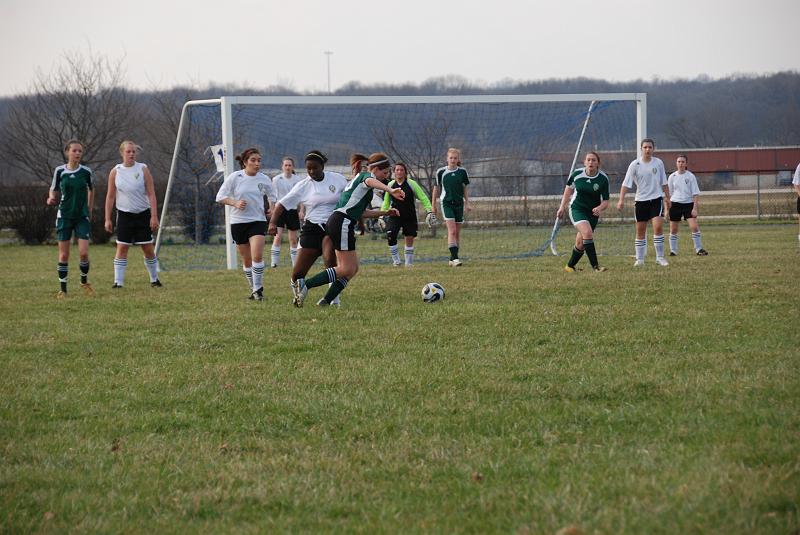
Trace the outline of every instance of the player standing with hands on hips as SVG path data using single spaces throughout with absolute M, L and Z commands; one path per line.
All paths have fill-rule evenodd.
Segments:
M 669 223 L 670 231 L 669 243 L 670 247 L 670 256 L 678 256 L 678 232 L 681 219 L 685 219 L 690 227 L 696 255 L 701 256 L 707 256 L 708 252 L 702 247 L 701 234 L 697 220 L 700 190 L 695 175 L 687 169 L 688 159 L 686 155 L 679 155 L 676 160 L 677 171 L 671 174 L 668 179 L 668 185 L 670 193 Z
M 574 171 L 568 179 L 562 198 L 561 203 L 556 215 L 560 219 L 564 213 L 568 202 L 570 220 L 577 231 L 572 255 L 564 270 L 568 272 L 575 272 L 575 267 L 585 252 L 594 271 L 599 272 L 607 271 L 605 267 L 599 267 L 593 236 L 593 232 L 599 220 L 599 216 L 607 207 L 609 203 L 609 180 L 606 174 L 599 169 L 600 157 L 596 152 L 591 151 L 586 153 L 584 161 L 585 168 Z
M 128 249 L 132 245 L 141 245 L 144 257 L 144 262 L 152 287 L 163 287 L 158 277 L 158 263 L 155 253 L 152 232 L 157 230 L 159 226 L 156 197 L 153 178 L 146 164 L 136 161 L 138 146 L 132 141 L 122 141 L 119 151 L 123 161 L 115 166 L 109 174 L 107 194 L 105 201 L 105 230 L 109 233 L 113 232 L 112 212 L 116 202 L 117 212 L 117 246 L 114 261 L 114 278 L 113 289 L 123 288 L 127 264 Z
M 242 259 L 243 269 L 251 290 L 249 299 L 263 302 L 263 278 L 264 268 L 263 253 L 267 228 L 267 213 L 271 210 L 276 199 L 271 180 L 260 171 L 262 158 L 257 148 L 248 148 L 235 158 L 242 168 L 226 177 L 215 198 L 218 203 L 233 207 L 230 212 L 231 234 Z M 264 197 L 268 198 L 269 210 L 265 210 Z
M 91 296 L 95 294 L 94 290 L 88 282 L 88 274 L 90 266 L 88 253 L 91 224 L 90 220 L 94 194 L 93 189 L 93 177 L 91 169 L 80 164 L 84 150 L 83 143 L 74 139 L 67 142 L 63 151 L 68 163 L 56 167 L 46 203 L 50 206 L 58 205 L 56 226 L 59 254 L 57 270 L 60 288 L 56 296 L 59 300 L 65 298 L 67 294 L 68 266 L 71 240 L 74 233 L 78 239 L 81 287 L 87 295 Z M 56 197 L 57 191 L 60 196 L 60 201 Z
M 644 138 L 641 143 L 642 156 L 631 162 L 620 190 L 620 195 L 617 207 L 622 212 L 626 192 L 635 185 L 636 189 L 635 200 L 635 227 L 636 231 L 635 250 L 635 267 L 644 266 L 647 246 L 646 234 L 648 223 L 652 220 L 653 234 L 653 242 L 656 255 L 656 264 L 663 266 L 669 265 L 664 255 L 663 216 L 665 199 L 668 209 L 670 205 L 668 188 L 664 165 L 660 159 L 653 156 L 655 145 L 653 140 L 649 138 Z

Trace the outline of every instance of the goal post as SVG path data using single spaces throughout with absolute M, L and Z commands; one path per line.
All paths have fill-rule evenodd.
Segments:
M 163 268 L 237 268 L 236 248 L 230 235 L 229 207 L 222 208 L 209 200 L 213 189 L 219 187 L 218 177 L 210 179 L 216 169 L 203 152 L 208 146 L 224 146 L 224 176 L 235 171 L 233 155 L 252 145 L 263 151 L 265 173 L 272 176 L 278 173 L 282 156 L 293 156 L 303 176 L 303 155 L 309 150 L 318 148 L 330 156 L 326 169 L 349 174 L 349 153 L 382 151 L 410 166 L 412 176 L 429 192 L 434 170 L 443 165 L 448 146 L 461 147 L 470 177 L 470 196 L 476 208 L 466 217 L 465 230 L 475 230 L 476 239 L 498 242 L 494 235 L 506 229 L 501 239 L 510 241 L 508 246 L 471 252 L 467 236 L 463 255 L 467 257 L 521 257 L 539 254 L 549 235 L 555 210 L 553 196 L 561 192 L 579 148 L 578 139 L 582 126 L 587 148 L 605 153 L 624 153 L 625 166 L 637 153 L 639 141 L 647 135 L 646 93 L 591 93 L 585 94 L 399 96 L 231 96 L 184 103 L 156 243 Z M 374 261 L 385 260 L 385 250 L 364 247 L 364 261 L 371 261 L 369 248 L 376 251 Z M 587 108 L 593 101 L 595 117 L 587 133 L 584 121 Z M 187 262 L 171 260 L 172 251 L 179 250 L 195 258 Z M 443 253 L 426 253 L 426 247 L 419 247 L 416 256 L 419 262 Z M 201 245 L 208 254 L 188 251 Z M 160 254 L 169 244 L 170 254 Z

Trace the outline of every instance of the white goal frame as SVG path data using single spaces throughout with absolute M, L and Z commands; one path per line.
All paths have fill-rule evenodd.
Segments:
M 155 247 L 157 255 L 160 248 L 163 227 L 165 222 L 171 190 L 177 166 L 178 152 L 188 110 L 193 106 L 220 105 L 222 131 L 222 142 L 225 153 L 225 177 L 234 172 L 234 159 L 228 156 L 233 154 L 233 105 L 327 105 L 346 104 L 350 105 L 411 104 L 473 104 L 496 103 L 543 103 L 554 102 L 631 101 L 636 103 L 636 122 L 637 154 L 640 154 L 640 143 L 647 135 L 647 93 L 587 93 L 585 94 L 536 94 L 514 95 L 453 95 L 431 96 L 223 96 L 217 99 L 195 100 L 186 102 L 183 106 L 165 195 L 162 205 L 162 212 Z M 227 270 L 237 269 L 236 247 L 232 239 L 230 227 L 230 206 L 225 206 L 226 246 L 226 260 Z

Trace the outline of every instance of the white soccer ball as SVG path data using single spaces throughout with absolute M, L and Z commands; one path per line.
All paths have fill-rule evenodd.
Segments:
M 422 295 L 424 302 L 428 303 L 432 303 L 440 301 L 444 299 L 445 295 L 445 291 L 442 285 L 436 282 L 432 282 L 425 285 L 422 290 Z

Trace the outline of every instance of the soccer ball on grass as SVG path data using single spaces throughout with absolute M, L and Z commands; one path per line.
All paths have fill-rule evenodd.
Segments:
M 422 290 L 422 295 L 424 302 L 428 303 L 432 303 L 440 301 L 444 299 L 445 295 L 445 291 L 442 285 L 438 283 L 434 282 L 430 282 L 425 285 Z

